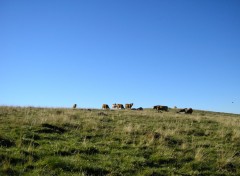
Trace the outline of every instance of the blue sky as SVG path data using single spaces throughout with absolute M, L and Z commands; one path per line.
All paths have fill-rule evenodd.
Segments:
M 207 110 L 225 112 L 240 113 L 240 1 L 236 0 L 112 0 L 61 0 L 39 0 L 35 1 L 27 0 L 17 1 L 0 0 L 0 105 L 58 107 L 70 107 L 75 103 L 84 108 L 101 108 L 102 103 L 134 103 L 135 107 L 151 107 L 156 104 Z

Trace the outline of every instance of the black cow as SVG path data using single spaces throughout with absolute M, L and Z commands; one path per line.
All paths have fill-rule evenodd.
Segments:
M 158 112 L 162 110 L 164 111 L 168 111 L 168 106 L 155 105 L 157 106 L 153 106 L 153 110 L 154 109 L 158 110 Z
M 189 108 L 185 110 L 185 113 L 188 114 L 192 114 L 193 110 L 192 108 Z
M 193 109 L 191 108 L 182 108 L 184 109 L 180 109 L 177 113 L 182 113 L 182 112 L 186 114 L 192 114 L 193 113 Z
M 75 109 L 76 109 L 77 105 L 78 104 L 74 104 L 72 108 Z

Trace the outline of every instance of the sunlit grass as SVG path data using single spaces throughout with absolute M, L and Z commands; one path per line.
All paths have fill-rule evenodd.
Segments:
M 120 110 L 97 110 L 57 108 L 9 107 L 0 107 L 0 175 L 117 175 L 240 175 L 240 115 L 229 114 L 200 111 L 194 111 L 192 115 L 181 114 L 177 114 L 174 109 L 167 112 L 159 113 L 151 109 L 146 109 L 142 111 Z

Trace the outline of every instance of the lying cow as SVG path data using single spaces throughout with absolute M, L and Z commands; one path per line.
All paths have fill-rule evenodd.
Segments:
M 193 110 L 192 108 L 187 108 L 189 109 L 186 109 L 185 113 L 188 114 L 192 114 Z
M 142 111 L 144 109 L 141 107 L 137 108 L 133 108 L 130 110 L 137 110 Z
M 176 113 L 183 113 L 188 114 L 192 114 L 193 110 L 192 108 L 183 108 L 185 109 L 181 109 Z
M 163 110 L 164 111 L 168 111 L 168 106 L 167 106 L 155 105 L 157 106 L 153 106 L 153 109 L 159 110 L 157 111 L 159 112 Z

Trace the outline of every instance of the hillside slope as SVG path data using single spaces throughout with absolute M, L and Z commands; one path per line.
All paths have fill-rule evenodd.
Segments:
M 148 176 L 153 175 L 240 175 L 240 115 L 229 114 L 199 111 L 194 111 L 192 115 L 178 114 L 174 111 L 160 113 L 150 109 L 141 111 L 121 110 L 54 109 L 50 108 L 10 107 L 0 107 L 0 175 L 144 175 Z

